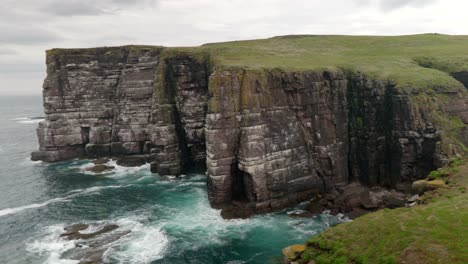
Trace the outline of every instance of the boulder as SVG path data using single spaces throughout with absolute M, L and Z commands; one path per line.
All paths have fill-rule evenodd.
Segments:
M 419 195 L 417 194 L 415 195 L 414 195 L 409 198 L 408 199 L 408 203 L 413 203 L 418 201 L 419 197 Z
M 297 244 L 286 247 L 282 251 L 285 261 L 290 262 L 298 259 L 305 250 L 306 248 L 306 246 L 301 244 Z
M 378 204 L 373 201 L 370 196 L 370 194 L 367 190 L 367 192 L 363 192 L 360 196 L 360 203 L 363 208 L 369 210 L 373 210 L 378 208 Z
M 415 193 L 420 194 L 421 194 L 429 190 L 433 190 L 439 188 L 446 188 L 447 186 L 443 180 L 438 179 L 436 180 L 429 181 L 425 180 L 420 180 L 413 182 L 412 187 L 412 189 Z
M 433 189 L 441 188 L 445 188 L 448 187 L 444 181 L 442 180 L 437 179 L 437 180 L 428 181 L 427 184 L 428 188 L 432 190 Z
M 406 204 L 407 200 L 390 193 L 383 196 L 383 201 L 386 206 L 386 207 L 393 208 L 404 207 Z

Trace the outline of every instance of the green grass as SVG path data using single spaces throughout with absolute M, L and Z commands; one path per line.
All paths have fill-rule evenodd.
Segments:
M 459 171 L 459 166 L 462 165 L 463 161 L 460 157 L 457 157 L 452 159 L 448 165 L 440 168 L 436 170 L 430 172 L 428 176 L 427 175 L 427 180 L 432 180 L 441 179 L 449 176 Z
M 212 58 L 217 65 L 255 69 L 270 69 L 275 68 L 300 71 L 307 70 L 341 70 L 364 73 L 373 78 L 394 80 L 399 88 L 411 91 L 419 89 L 447 90 L 460 89 L 462 85 L 451 77 L 448 73 L 468 70 L 468 36 L 454 36 L 434 34 L 424 34 L 422 35 L 396 36 L 286 36 L 267 39 L 208 44 L 201 46 L 205 51 L 211 54 Z
M 450 189 L 437 190 L 427 194 L 423 197 L 427 204 L 408 208 L 402 208 L 391 210 L 387 209 L 366 215 L 351 222 L 341 224 L 326 231 L 317 237 L 311 238 L 308 242 L 308 253 L 307 258 L 314 258 L 317 264 L 324 263 L 415 263 L 447 263 L 454 264 L 467 262 L 468 256 L 468 197 L 466 190 L 468 186 L 468 164 L 462 164 L 458 159 L 452 167 L 457 167 L 448 178 Z

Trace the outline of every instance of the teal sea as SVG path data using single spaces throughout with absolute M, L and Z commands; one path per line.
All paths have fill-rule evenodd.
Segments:
M 119 239 L 104 254 L 106 261 L 110 263 L 228 263 L 232 264 L 249 263 L 275 263 L 280 257 L 282 248 L 295 243 L 303 243 L 307 239 L 344 219 L 324 214 L 309 218 L 292 218 L 287 214 L 307 205 L 303 204 L 275 213 L 257 216 L 243 220 L 222 220 L 219 211 L 210 208 L 207 197 L 205 175 L 201 173 L 190 173 L 181 178 L 163 178 L 151 173 L 148 165 L 134 168 L 118 167 L 112 172 L 100 177 L 87 173 L 85 169 L 92 162 L 88 160 L 75 160 L 50 164 L 29 161 L 30 152 L 38 148 L 35 130 L 40 119 L 30 118 L 43 116 L 42 99 L 38 97 L 0 97 L 0 263 L 77 263 L 61 255 L 74 246 L 74 242 L 67 241 L 59 237 L 66 225 L 77 223 L 88 223 L 92 224 L 115 223 L 130 233 Z

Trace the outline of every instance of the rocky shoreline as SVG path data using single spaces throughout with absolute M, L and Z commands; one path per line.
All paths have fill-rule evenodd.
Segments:
M 298 217 L 309 217 L 328 209 L 331 214 L 343 214 L 351 219 L 355 219 L 368 213 L 376 212 L 383 209 L 393 209 L 401 207 L 412 207 L 417 205 L 426 204 L 428 199 L 425 194 L 440 189 L 442 190 L 450 188 L 447 184 L 449 180 L 445 178 L 432 178 L 430 175 L 428 178 L 415 181 L 410 185 L 405 185 L 399 186 L 400 190 L 385 189 L 380 187 L 365 187 L 358 183 L 354 183 L 337 188 L 336 191 L 331 192 L 324 195 L 318 195 L 311 200 L 306 211 L 291 216 Z M 314 264 L 317 263 L 308 256 L 314 251 L 321 251 L 320 245 L 296 244 L 287 247 L 282 250 L 283 256 L 283 262 L 286 264 Z M 447 166 L 436 171 L 438 175 L 448 176 L 450 171 L 451 173 L 459 171 L 453 168 L 454 164 L 460 163 L 461 159 L 457 159 Z M 439 171 L 446 171 L 446 174 Z

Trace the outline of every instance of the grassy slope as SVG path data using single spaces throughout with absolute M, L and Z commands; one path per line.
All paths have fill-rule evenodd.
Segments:
M 410 208 L 401 208 L 393 210 L 382 210 L 359 218 L 351 222 L 345 223 L 329 229 L 320 235 L 309 240 L 309 257 L 314 258 L 317 264 L 328 263 L 406 263 L 410 264 L 427 263 L 444 263 L 457 264 L 468 263 L 468 194 L 466 190 L 468 186 L 468 163 L 459 166 L 455 173 L 448 178 L 450 188 L 431 192 L 425 195 L 427 205 L 420 205 Z
M 359 71 L 376 78 L 394 80 L 400 88 L 407 89 L 433 88 L 454 89 L 460 88 L 460 84 L 446 73 L 455 71 L 468 70 L 468 36 L 453 36 L 433 34 L 423 34 L 425 35 L 391 36 L 294 36 L 277 37 L 269 39 L 208 44 L 200 47 L 211 54 L 216 64 L 228 66 L 239 66 L 253 69 L 272 68 L 279 68 L 293 70 L 310 70 L 337 69 Z

